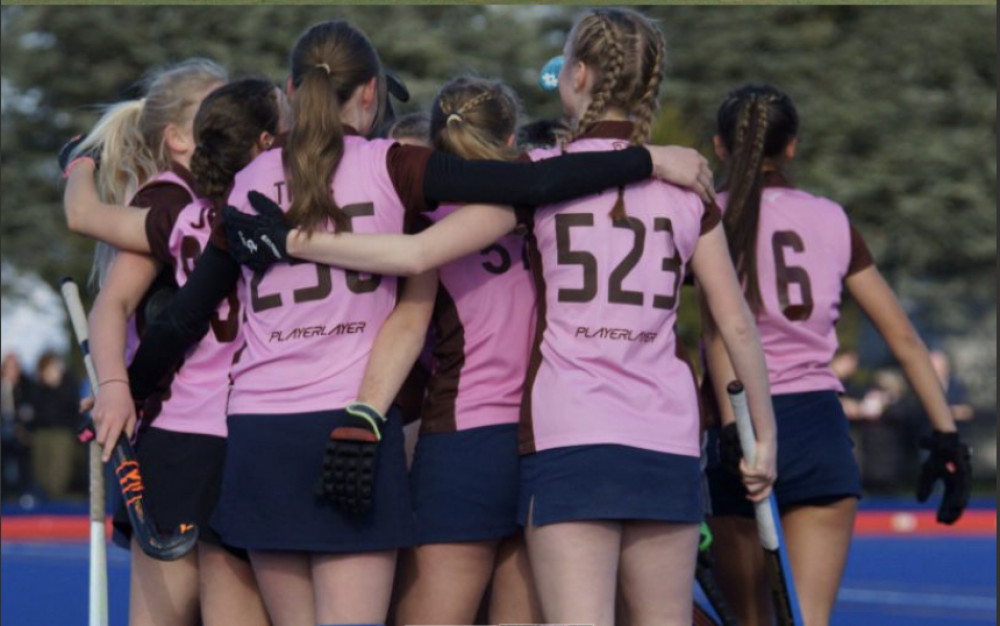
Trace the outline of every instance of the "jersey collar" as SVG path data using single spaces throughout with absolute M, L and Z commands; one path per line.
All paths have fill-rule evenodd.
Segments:
M 764 187 L 791 188 L 792 186 L 787 177 L 782 172 L 775 170 L 768 170 L 763 173 L 764 175 L 763 181 Z
M 608 120 L 595 123 L 584 133 L 578 139 L 591 138 L 617 139 L 626 140 L 630 140 L 634 127 L 634 123 L 630 121 L 612 121 Z

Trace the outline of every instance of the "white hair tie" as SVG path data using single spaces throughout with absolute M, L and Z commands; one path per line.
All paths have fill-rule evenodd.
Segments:
M 462 116 L 457 113 L 451 113 L 446 120 L 446 123 L 451 123 L 453 120 L 458 121 L 462 121 Z

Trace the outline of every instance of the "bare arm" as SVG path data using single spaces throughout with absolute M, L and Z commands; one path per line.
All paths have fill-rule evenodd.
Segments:
M 287 240 L 287 251 L 290 256 L 314 262 L 360 271 L 392 275 L 415 276 L 481 249 L 508 233 L 516 226 L 516 217 L 512 209 L 500 206 L 475 204 L 464 206 L 422 232 L 414 235 L 364 234 L 317 232 L 310 237 L 298 229 L 290 231 Z
M 691 263 L 693 270 L 731 363 L 732 369 L 745 387 L 757 441 L 757 452 L 754 467 L 744 469 L 744 477 L 751 499 L 758 500 L 766 498 L 776 475 L 776 430 L 765 361 L 757 333 L 755 321 L 745 301 L 731 261 L 722 228 L 718 226 L 701 237 Z M 714 383 L 724 385 L 730 381 L 725 379 Z M 725 376 L 726 369 L 720 369 L 719 376 Z M 722 357 L 717 350 L 715 356 Z
M 701 308 L 702 328 L 702 338 L 706 361 L 705 365 L 707 373 L 712 383 L 712 390 L 715 396 L 719 412 L 720 425 L 725 426 L 734 423 L 735 417 L 729 402 L 726 386 L 730 382 L 738 378 L 734 370 L 721 335 L 716 327 L 704 295 L 699 286 L 698 291 Z
M 934 429 L 941 432 L 956 432 L 956 426 L 939 380 L 934 370 L 926 347 L 899 304 L 892 290 L 875 267 L 871 266 L 848 277 L 844 282 L 848 290 L 885 340 L 902 367 L 903 371 L 928 415 Z
M 388 409 L 420 354 L 424 344 L 434 305 L 438 284 L 437 272 L 430 271 L 407 280 L 399 302 L 379 331 L 358 393 L 358 401 L 370 404 L 384 415 Z
M 95 390 L 96 402 L 92 415 L 97 427 L 97 441 L 104 447 L 103 460 L 108 461 L 113 445 L 123 431 L 130 435 L 134 427 L 136 418 L 134 403 L 129 389 L 127 368 L 125 361 L 127 322 L 138 306 L 143 295 L 155 279 L 160 269 L 159 264 L 150 257 L 131 253 L 120 253 L 115 259 L 107 279 L 100 292 L 90 315 L 89 324 L 91 351 L 100 386 Z
M 150 246 L 145 228 L 145 222 L 149 209 L 108 204 L 101 201 L 94 179 L 95 168 L 92 161 L 84 159 L 74 166 L 70 172 L 63 198 L 64 207 L 68 228 L 74 232 L 100 240 L 122 250 L 143 253 L 150 253 Z

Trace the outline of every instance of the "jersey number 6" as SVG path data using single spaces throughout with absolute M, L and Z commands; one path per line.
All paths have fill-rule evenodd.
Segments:
M 799 234 L 794 231 L 776 231 L 772 237 L 772 250 L 774 256 L 778 298 L 783 315 L 791 321 L 803 321 L 809 318 L 813 310 L 813 301 L 810 278 L 806 270 L 801 267 L 786 265 L 784 248 L 789 248 L 798 253 L 804 252 L 805 246 Z M 789 288 L 793 283 L 798 285 L 802 304 L 791 304 Z

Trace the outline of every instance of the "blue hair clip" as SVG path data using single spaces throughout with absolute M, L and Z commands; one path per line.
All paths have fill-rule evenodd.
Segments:
M 554 91 L 558 89 L 559 74 L 564 63 L 564 57 L 559 55 L 546 62 L 541 71 L 538 83 L 541 88 L 546 91 Z

